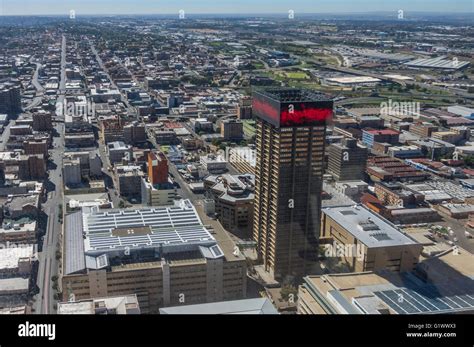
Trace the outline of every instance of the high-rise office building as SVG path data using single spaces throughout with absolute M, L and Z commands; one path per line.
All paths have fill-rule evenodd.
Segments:
M 50 112 L 42 111 L 40 112 L 35 112 L 32 117 L 33 119 L 33 130 L 38 131 L 49 131 L 53 129 L 52 118 L 52 116 Z
M 163 153 L 159 152 L 150 152 L 148 155 L 148 176 L 149 182 L 153 185 L 164 183 L 168 183 L 168 163 L 167 159 Z
M 257 243 L 257 250 L 265 268 L 276 280 L 284 280 L 287 276 L 296 277 L 309 273 L 316 258 L 320 228 L 322 182 L 326 124 L 333 114 L 333 101 L 323 95 L 306 90 L 277 88 L 254 92 L 253 105 L 253 112 L 257 120 L 256 129 L 256 149 L 257 153 L 254 222 L 254 238 Z
M 144 143 L 147 141 L 147 137 L 145 125 L 144 123 L 140 123 L 136 121 L 135 121 L 123 127 L 124 142 L 131 145 L 135 145 L 137 144 Z
M 168 172 L 169 172 L 168 161 L 165 155 L 161 152 L 150 152 L 148 155 L 148 178 L 141 178 L 141 201 L 144 206 L 162 206 L 172 204 L 177 194 L 177 188 L 169 181 Z
M 333 144 L 328 147 L 328 173 L 332 174 L 336 180 L 340 181 L 355 180 L 360 180 L 364 178 L 365 174 L 366 164 L 368 156 L 368 149 L 365 147 L 357 144 L 357 139 L 351 138 L 345 138 L 341 144 Z
M 240 101 L 237 115 L 239 119 L 252 119 L 252 98 L 250 97 L 243 97 Z
M 21 104 L 20 88 L 19 84 L 7 82 L 9 83 L 0 84 L 0 113 L 5 113 L 9 115 L 16 115 L 22 111 Z
M 221 126 L 221 135 L 225 141 L 239 141 L 243 139 L 243 124 L 240 120 L 229 119 L 227 120 L 222 121 Z

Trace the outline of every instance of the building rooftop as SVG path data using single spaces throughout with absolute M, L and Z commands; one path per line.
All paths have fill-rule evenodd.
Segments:
M 110 150 L 127 150 L 131 147 L 127 145 L 124 142 L 120 141 L 114 141 L 116 142 L 112 142 L 107 145 Z
M 35 255 L 34 252 L 34 245 L 22 245 L 18 247 L 0 248 L 0 269 L 14 269 L 18 267 L 18 263 L 21 258 L 31 258 Z
M 135 294 L 134 295 L 111 297 L 90 299 L 73 302 L 58 303 L 58 314 L 139 314 L 140 312 L 138 300 Z
M 327 215 L 349 232 L 358 240 L 370 248 L 417 244 L 417 242 L 397 229 L 391 224 L 370 211 L 361 205 L 355 205 L 357 206 L 330 207 L 322 209 L 323 213 Z
M 328 97 L 323 94 L 304 89 L 288 88 L 268 88 L 257 91 L 261 94 L 276 101 L 281 102 L 303 102 L 326 101 L 331 101 Z
M 0 228 L 0 234 L 3 233 L 7 234 L 10 233 L 14 233 L 33 232 L 36 230 L 37 222 L 28 218 L 23 218 L 20 220 L 12 220 L 4 219 L 2 224 Z
M 92 210 L 88 213 L 83 213 L 84 232 L 86 233 L 86 251 L 93 251 L 108 250 L 118 248 L 146 246 L 152 246 L 158 244 L 177 244 L 193 242 L 208 243 L 214 240 L 212 236 L 203 226 L 194 208 L 189 200 L 183 200 L 176 203 L 180 205 L 158 208 L 144 208 L 140 209 L 97 211 Z M 147 227 L 149 231 L 141 235 L 135 235 L 134 228 Z M 127 234 L 119 234 L 117 230 L 127 229 Z
M 110 203 L 110 201 L 107 193 L 90 193 L 88 194 L 81 194 L 65 195 L 65 201 L 71 208 L 86 207 L 99 206 L 103 206 Z
M 328 81 L 333 82 L 344 84 L 361 83 L 376 83 L 381 82 L 381 80 L 377 78 L 370 77 L 364 76 L 352 76 L 350 77 L 341 77 L 327 78 Z
M 29 278 L 15 277 L 11 278 L 1 278 L 0 281 L 0 295 L 19 294 L 23 294 L 28 292 L 29 286 Z
M 160 308 L 160 314 L 278 314 L 278 312 L 269 299 L 265 298 L 253 298 L 255 299 L 236 300 L 202 304 Z
M 326 308 L 324 313 L 343 314 L 351 313 L 368 314 L 416 314 L 470 312 L 474 312 L 474 295 L 473 291 L 474 267 L 473 255 L 462 249 L 457 253 L 447 252 L 423 261 L 417 265 L 417 270 L 413 272 L 397 273 L 386 271 L 321 275 L 323 276 L 306 276 L 302 289 L 314 298 L 316 303 Z M 334 295 L 335 291 L 339 295 Z
M 363 130 L 364 132 L 375 135 L 397 135 L 401 134 L 397 131 L 390 129 L 385 129 L 381 130 Z
M 455 61 L 444 56 L 434 58 L 422 58 L 413 60 L 405 63 L 408 67 L 423 68 L 432 68 L 454 70 L 461 69 L 469 65 L 470 63 L 466 61 Z
M 74 213 L 66 216 L 65 247 L 65 273 L 70 274 L 90 268 L 103 268 L 109 266 L 109 258 L 122 258 L 131 252 L 143 252 L 149 250 L 154 252 L 154 258 L 170 254 L 194 251 L 199 251 L 200 257 L 216 259 L 225 256 L 214 237 L 202 223 L 194 207 L 189 200 L 179 200 L 172 206 L 143 208 L 137 209 L 120 209 L 100 210 L 96 208 L 83 208 L 81 212 Z

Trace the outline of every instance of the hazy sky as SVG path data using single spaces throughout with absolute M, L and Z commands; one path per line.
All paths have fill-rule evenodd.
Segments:
M 67 15 L 71 9 L 75 10 L 77 15 L 86 14 L 169 14 L 177 13 L 181 8 L 187 13 L 239 13 L 252 14 L 275 13 L 286 13 L 290 10 L 294 10 L 296 15 L 300 13 L 338 13 L 384 11 L 397 11 L 401 9 L 405 11 L 450 12 L 474 12 L 474 0 L 0 0 L 0 14 L 8 15 L 63 14 Z

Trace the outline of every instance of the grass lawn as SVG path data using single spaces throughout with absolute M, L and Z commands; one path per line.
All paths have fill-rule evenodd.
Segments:
M 291 79 L 309 79 L 309 76 L 304 72 L 287 72 L 285 73 L 286 77 L 287 77 Z
M 164 145 L 160 145 L 160 150 L 164 152 L 166 155 L 169 151 L 170 146 Z

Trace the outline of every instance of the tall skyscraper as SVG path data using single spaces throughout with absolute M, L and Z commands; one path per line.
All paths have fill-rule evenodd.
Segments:
M 286 276 L 297 277 L 307 274 L 310 270 L 311 263 L 316 259 L 320 227 L 322 182 L 326 123 L 333 115 L 333 101 L 323 95 L 306 90 L 277 88 L 255 91 L 253 101 L 253 112 L 257 119 L 256 144 L 257 153 L 254 222 L 254 238 L 257 243 L 257 250 L 266 270 L 277 280 L 285 280 Z

